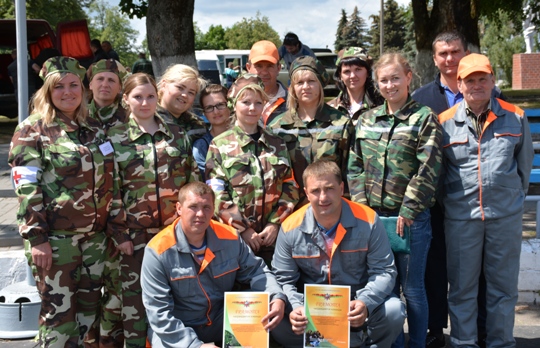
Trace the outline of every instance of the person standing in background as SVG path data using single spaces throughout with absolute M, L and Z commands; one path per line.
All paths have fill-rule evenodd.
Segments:
M 296 34 L 290 32 L 286 34 L 284 39 L 283 44 L 279 49 L 279 56 L 284 62 L 287 69 L 290 70 L 291 63 L 297 58 L 303 56 L 310 56 L 316 58 L 314 52 L 306 45 L 302 44 Z

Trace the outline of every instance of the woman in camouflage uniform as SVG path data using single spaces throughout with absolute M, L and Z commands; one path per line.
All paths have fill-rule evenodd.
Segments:
M 196 70 L 189 66 L 181 64 L 176 64 L 171 66 L 166 70 L 158 84 L 158 93 L 159 101 L 158 114 L 167 122 L 177 124 L 189 136 L 192 143 L 206 133 L 207 129 L 205 122 L 199 117 L 190 111 L 193 105 L 196 95 L 205 86 L 205 81 L 201 78 Z
M 409 331 L 409 348 L 425 348 L 428 319 L 428 307 L 424 281 L 427 255 L 430 245 L 431 237 L 430 208 L 434 202 L 435 191 L 440 174 L 442 155 L 441 150 L 442 130 L 436 116 L 431 109 L 416 102 L 410 97 L 409 88 L 412 78 L 412 73 L 409 63 L 401 54 L 389 53 L 382 56 L 374 67 L 375 75 L 381 95 L 385 98 L 384 104 L 369 111 L 360 118 L 357 125 L 355 139 L 349 160 L 348 177 L 352 200 L 368 205 L 383 217 L 397 217 L 395 228 L 396 234 L 403 235 L 405 225 L 410 227 L 410 253 L 394 252 L 394 256 L 398 274 L 394 293 L 399 296 L 400 286 L 406 300 Z M 397 348 L 405 346 L 403 332 L 392 346 Z
M 192 156 L 191 145 L 186 135 L 178 125 L 165 123 L 156 113 L 157 101 L 157 87 L 152 77 L 143 73 L 136 73 L 125 80 L 123 100 L 129 113 L 128 123 L 109 129 L 109 135 L 114 147 L 115 156 L 119 169 L 123 207 L 126 213 L 130 239 L 133 245 L 133 255 L 122 255 L 120 262 L 122 287 L 122 310 L 125 341 L 127 347 L 145 347 L 147 328 L 145 311 L 142 301 L 142 292 L 140 284 L 141 265 L 146 244 L 164 227 L 172 223 L 177 216 L 175 207 L 179 189 L 188 182 L 200 180 L 197 165 Z
M 18 215 L 20 233 L 25 240 L 26 255 L 31 266 L 42 301 L 39 323 L 39 339 L 42 347 L 77 347 L 82 345 L 89 326 L 95 321 L 97 308 L 101 297 L 102 275 L 104 265 L 105 233 L 112 237 L 119 250 L 128 254 L 131 250 L 125 234 L 125 215 L 122 209 L 115 173 L 113 149 L 100 124 L 88 116 L 82 79 L 85 71 L 74 58 L 54 57 L 44 63 L 40 76 L 44 81 L 44 85 L 34 96 L 32 114 L 18 126 L 13 137 L 8 161 L 12 167 L 12 179 L 20 204 Z
M 120 104 L 122 93 L 123 80 L 128 73 L 124 67 L 117 61 L 113 59 L 104 59 L 90 65 L 87 74 L 89 81 L 89 98 L 90 102 L 88 106 L 89 111 L 89 115 L 97 120 L 107 129 L 126 122 L 127 117 L 124 109 Z
M 264 106 L 268 98 L 262 86 L 262 81 L 257 75 L 247 74 L 235 80 L 229 91 L 228 98 L 235 111 L 235 122 L 233 128 L 215 137 L 210 145 L 206 166 L 207 183 L 212 187 L 216 194 L 216 214 L 219 219 L 237 229 L 244 240 L 256 254 L 270 264 L 273 254 L 273 248 L 281 222 L 292 213 L 298 199 L 298 189 L 292 173 L 290 160 L 287 149 L 283 141 L 260 127 L 259 122 Z
M 292 63 L 290 71 L 291 83 L 287 103 L 288 111 L 276 117 L 268 126 L 271 131 L 282 138 L 286 143 L 292 163 L 295 179 L 300 187 L 300 201 L 296 209 L 308 203 L 303 190 L 304 186 L 302 176 L 303 170 L 310 164 L 319 159 L 326 159 L 336 162 L 340 168 L 345 168 L 347 163 L 349 145 L 354 129 L 349 118 L 340 111 L 335 109 L 324 103 L 324 96 L 323 89 L 329 78 L 324 66 L 314 58 L 309 56 L 301 56 Z
M 125 110 L 121 105 L 123 80 L 127 74 L 125 68 L 117 61 L 113 59 L 103 59 L 89 66 L 87 73 L 89 81 L 89 97 L 90 103 L 88 104 L 89 116 L 101 123 L 105 131 L 113 127 L 128 122 Z M 89 339 L 99 343 L 101 347 L 115 346 L 122 348 L 124 341 L 121 312 L 121 287 L 119 276 L 119 266 L 120 256 L 111 240 L 108 241 L 103 277 L 104 288 L 99 317 L 88 333 Z
M 336 70 L 334 74 L 334 79 L 340 91 L 339 96 L 327 103 L 331 106 L 342 111 L 352 119 L 355 126 L 358 118 L 366 111 L 383 103 L 383 99 L 375 88 L 372 78 L 372 68 L 371 70 L 372 59 L 367 54 L 366 50 L 360 47 L 351 47 L 342 51 L 342 55 L 338 60 Z

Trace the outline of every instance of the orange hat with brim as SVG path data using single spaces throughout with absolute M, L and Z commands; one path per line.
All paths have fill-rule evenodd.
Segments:
M 279 54 L 277 48 L 274 43 L 266 40 L 255 42 L 251 48 L 249 56 L 249 61 L 253 64 L 262 61 L 267 61 L 273 64 L 277 64 L 279 60 Z
M 473 73 L 478 72 L 482 72 L 490 74 L 493 74 L 493 70 L 488 58 L 484 55 L 475 53 L 471 53 L 460 60 L 458 68 L 457 79 L 463 79 Z

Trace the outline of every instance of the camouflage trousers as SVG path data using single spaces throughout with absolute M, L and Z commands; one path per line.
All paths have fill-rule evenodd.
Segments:
M 140 277 L 145 247 L 155 234 L 146 232 L 146 230 L 130 230 L 130 236 L 132 240 L 134 249 L 134 253 L 130 256 L 122 254 L 120 262 L 121 270 L 122 292 L 122 311 L 125 342 L 126 347 L 131 348 L 145 347 L 146 341 L 148 324 L 147 324 L 145 308 L 142 301 L 142 290 L 140 282 Z
M 53 231 L 49 233 L 49 240 L 52 250 L 52 266 L 49 270 L 33 265 L 30 244 L 25 240 L 25 253 L 32 270 L 42 302 L 39 319 L 39 328 L 38 337 L 41 347 L 77 347 L 88 346 L 83 342 L 91 324 L 96 320 L 97 313 L 96 309 L 100 303 L 104 262 L 104 254 L 106 247 L 106 238 L 103 232 L 90 233 L 62 234 Z
M 84 343 L 92 343 L 92 347 L 109 347 L 120 348 L 124 346 L 124 335 L 122 321 L 122 311 L 120 269 L 120 255 L 113 242 L 112 239 L 108 238 L 107 247 L 104 263 L 103 282 L 103 294 L 98 312 L 98 316 L 96 320 L 93 324 Z

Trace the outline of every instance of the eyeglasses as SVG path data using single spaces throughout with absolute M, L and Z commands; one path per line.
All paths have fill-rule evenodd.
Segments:
M 211 113 L 215 110 L 214 109 L 220 110 L 224 110 L 227 106 L 227 104 L 225 103 L 219 103 L 215 105 L 209 105 L 203 108 L 203 111 L 206 113 Z

